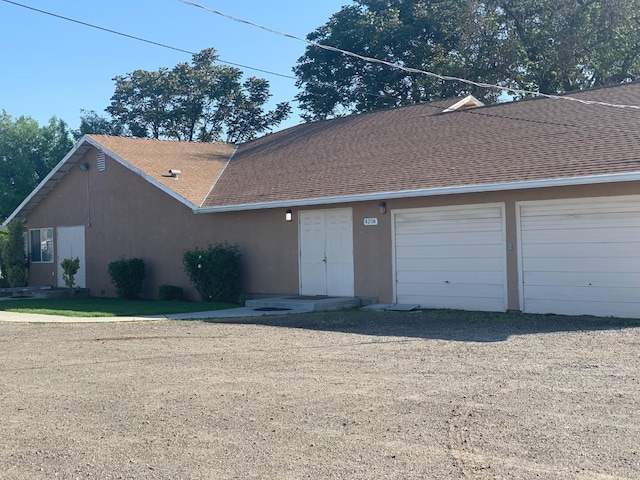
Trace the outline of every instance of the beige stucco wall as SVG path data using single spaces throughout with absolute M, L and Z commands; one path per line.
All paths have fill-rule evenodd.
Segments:
M 145 297 L 155 298 L 159 284 L 181 285 L 193 299 L 198 298 L 182 268 L 182 253 L 188 248 L 226 241 L 240 245 L 245 267 L 245 292 L 261 294 L 294 294 L 299 291 L 298 266 L 298 212 L 315 208 L 293 208 L 294 222 L 284 222 L 284 209 L 277 209 L 209 214 L 193 214 L 189 208 L 108 157 L 106 172 L 97 172 L 95 165 L 96 150 L 88 152 L 83 161 L 92 165 L 88 172 L 73 168 L 58 184 L 28 218 L 28 228 L 85 225 L 87 284 L 95 296 L 114 296 L 115 292 L 107 273 L 108 263 L 121 257 L 140 257 L 146 260 L 147 273 Z M 505 203 L 507 244 L 513 245 L 507 252 L 507 266 L 509 309 L 519 309 L 516 209 L 516 201 L 636 194 L 640 192 L 640 181 L 614 184 L 553 188 L 387 200 L 387 214 L 379 214 L 377 201 L 350 204 L 353 214 L 355 296 L 373 297 L 382 302 L 393 302 L 392 239 L 392 210 L 398 209 L 501 202 Z M 32 264 L 30 270 L 30 285 L 55 284 L 55 264 Z M 378 226 L 363 226 L 365 217 L 378 217 Z M 344 208 L 346 205 L 326 205 L 317 209 Z
M 181 285 L 194 300 L 198 295 L 191 286 L 182 266 L 182 254 L 185 249 L 226 241 L 239 244 L 245 267 L 245 290 L 254 293 L 298 293 L 297 253 L 297 229 L 295 224 L 286 222 L 282 211 L 257 211 L 196 215 L 189 208 L 116 162 L 107 157 L 106 170 L 99 173 L 95 167 L 96 151 L 91 151 L 80 161 L 89 163 L 91 167 L 87 172 L 72 168 L 27 219 L 27 228 L 36 228 L 85 225 L 86 263 L 86 283 L 94 296 L 115 296 L 115 291 L 108 277 L 107 263 L 120 258 L 140 257 L 145 260 L 147 272 L 144 297 L 155 298 L 159 284 Z M 55 263 L 32 263 L 30 269 L 30 285 L 56 284 L 56 265 L 61 261 L 54 248 Z
M 459 195 L 448 195 L 407 199 L 397 199 L 387 200 L 387 214 L 381 215 L 377 212 L 378 202 L 367 202 L 353 205 L 354 231 L 354 253 L 356 296 L 377 297 L 379 301 L 385 303 L 393 301 L 393 285 L 391 213 L 394 209 L 433 207 L 452 205 L 465 205 L 500 202 L 505 204 L 506 228 L 506 244 L 513 248 L 507 250 L 507 268 L 508 308 L 512 310 L 519 310 L 519 289 L 516 202 L 524 201 L 640 194 L 640 182 L 625 182 L 613 184 L 545 188 Z M 378 227 L 363 227 L 364 217 L 377 216 L 379 221 Z

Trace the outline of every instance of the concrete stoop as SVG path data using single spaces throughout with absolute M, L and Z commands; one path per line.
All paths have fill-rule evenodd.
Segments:
M 257 311 L 290 311 L 303 313 L 307 312 L 328 311 L 352 308 L 361 306 L 362 302 L 360 298 L 346 297 L 310 296 L 280 296 L 276 297 L 272 297 L 248 300 L 245 302 L 245 306 Z

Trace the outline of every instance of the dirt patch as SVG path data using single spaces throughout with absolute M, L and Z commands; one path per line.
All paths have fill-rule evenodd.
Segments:
M 157 322 L 118 324 L 0 324 L 0 472 L 7 479 L 92 478 L 215 479 L 386 478 L 409 479 L 440 478 L 623 478 L 640 478 L 639 357 L 640 327 L 607 321 L 539 317 L 519 322 L 479 322 L 470 317 L 444 321 L 427 313 L 338 313 L 267 317 L 233 323 Z

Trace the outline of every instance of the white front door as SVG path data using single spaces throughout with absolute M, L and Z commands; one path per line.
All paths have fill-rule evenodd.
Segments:
M 57 227 L 57 287 L 65 287 L 63 276 L 63 270 L 60 264 L 66 258 L 74 258 L 78 257 L 80 260 L 80 267 L 75 277 L 75 285 L 82 288 L 86 287 L 85 250 L 85 227 L 81 226 L 65 227 Z
M 352 210 L 349 208 L 300 212 L 300 295 L 354 296 L 353 239 Z

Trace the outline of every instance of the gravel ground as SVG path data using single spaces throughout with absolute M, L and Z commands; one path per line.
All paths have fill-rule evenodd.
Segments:
M 640 325 L 558 317 L 490 322 L 465 317 L 444 321 L 425 313 L 375 314 L 358 312 L 271 317 L 228 323 L 177 321 L 107 324 L 0 324 L 0 478 L 7 479 L 95 478 L 100 479 L 299 479 L 303 478 L 374 479 L 474 478 L 640 479 Z

